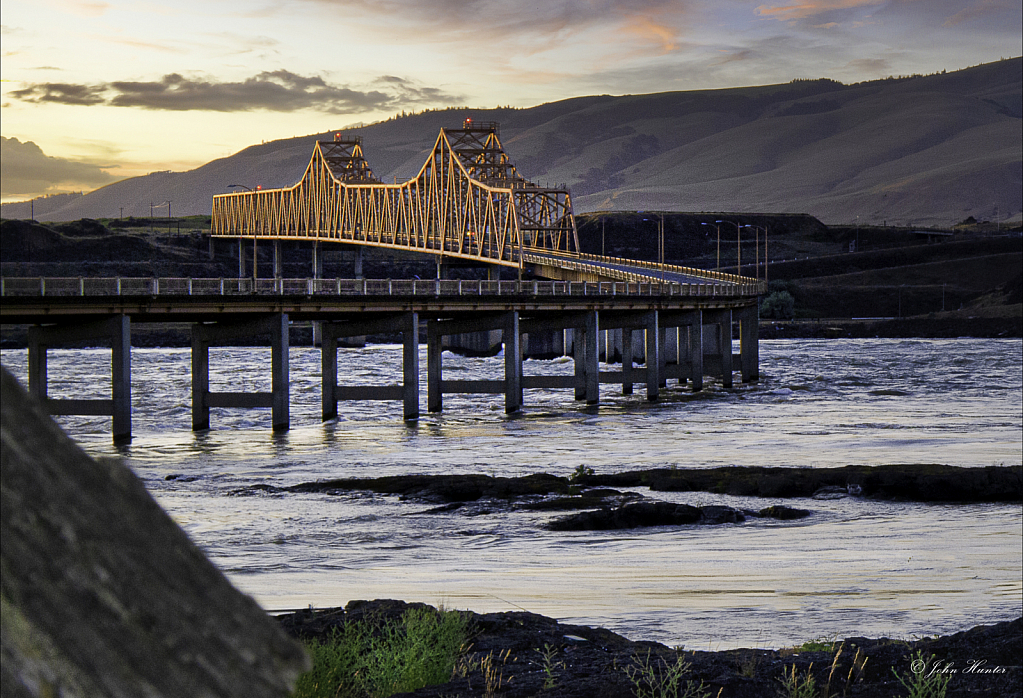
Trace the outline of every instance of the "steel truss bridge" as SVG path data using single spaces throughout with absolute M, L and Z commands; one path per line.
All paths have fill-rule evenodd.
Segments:
M 570 195 L 566 188 L 541 186 L 520 176 L 500 142 L 498 123 L 466 120 L 460 129 L 442 129 L 420 172 L 407 182 L 388 184 L 376 178 L 363 154 L 360 137 L 335 134 L 334 141 L 317 141 L 302 180 L 288 188 L 221 194 L 213 198 L 212 237 L 223 238 L 334 242 L 410 251 L 486 264 L 518 268 L 546 278 L 574 281 L 608 281 L 673 283 L 697 286 L 707 284 L 740 286 L 740 295 L 755 296 L 764 292 L 764 283 L 744 277 L 675 266 L 581 254 Z

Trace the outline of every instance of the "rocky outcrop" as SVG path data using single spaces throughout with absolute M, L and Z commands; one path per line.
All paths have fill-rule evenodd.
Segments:
M 829 694 L 863 698 L 889 698 L 907 693 L 896 677 L 911 677 L 911 665 L 917 651 L 930 658 L 930 668 L 938 662 L 956 669 L 949 684 L 947 698 L 982 696 L 990 698 L 1021 695 L 1020 657 L 1023 652 L 1023 619 L 978 627 L 948 636 L 911 641 L 857 637 L 834 643 L 830 649 L 811 648 L 745 649 L 711 652 L 672 649 L 656 642 L 630 640 L 604 628 L 563 624 L 554 619 L 525 611 L 479 614 L 467 612 L 473 640 L 461 665 L 470 668 L 445 684 L 422 688 L 403 697 L 430 698 L 500 695 L 504 698 L 555 696 L 562 698 L 633 698 L 637 687 L 628 677 L 644 664 L 653 669 L 647 675 L 656 680 L 664 676 L 665 667 L 688 663 L 679 687 L 704 685 L 701 695 L 725 698 L 762 698 L 781 694 L 781 676 L 794 668 L 800 678 L 812 674 L 821 693 L 828 686 Z M 422 605 L 391 600 L 350 602 L 346 608 L 302 611 L 277 618 L 287 632 L 304 639 L 328 639 L 337 627 L 355 621 L 396 619 L 410 607 Z M 486 677 L 480 660 L 489 657 L 497 671 Z M 980 671 L 967 672 L 972 661 L 984 660 Z
M 150 696 L 286 696 L 308 660 L 300 645 L 287 637 L 253 600 L 236 590 L 149 495 L 141 481 L 119 460 L 94 460 L 77 447 L 25 392 L 7 371 L 2 371 L 2 458 L 0 462 L 2 645 L 0 687 L 4 696 L 50 695 L 123 697 Z

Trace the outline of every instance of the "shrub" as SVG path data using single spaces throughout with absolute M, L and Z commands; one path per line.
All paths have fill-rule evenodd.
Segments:
M 761 317 L 779 319 L 792 319 L 795 314 L 795 301 L 791 294 L 787 291 L 778 291 L 771 294 L 765 298 L 761 305 L 760 312 Z
M 438 612 L 429 608 L 408 609 L 398 621 L 391 620 L 376 624 L 362 621 L 351 622 L 335 628 L 330 638 L 325 641 L 314 640 L 307 643 L 313 662 L 313 669 L 300 677 L 293 695 L 297 698 L 358 697 L 385 698 L 395 693 L 414 691 L 424 686 L 445 683 L 451 679 L 457 658 L 463 653 L 468 635 L 468 621 L 465 615 L 454 611 Z

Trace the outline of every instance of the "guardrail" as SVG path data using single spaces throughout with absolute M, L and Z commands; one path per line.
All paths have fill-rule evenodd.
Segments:
M 699 277 L 736 284 L 748 284 L 754 281 L 748 277 L 732 274 L 708 270 L 641 260 L 626 259 L 581 253 L 577 256 L 582 260 L 590 260 L 607 264 L 617 264 L 645 268 L 653 270 Z
M 483 296 L 506 295 L 561 296 L 665 296 L 729 297 L 758 295 L 759 283 L 700 284 L 645 282 L 494 281 L 460 280 L 407 280 L 202 278 L 66 277 L 0 277 L 0 296 L 9 297 L 212 296 L 263 295 L 311 296 L 316 295 L 345 296 Z
M 544 264 L 564 269 L 591 273 L 606 277 L 616 278 L 626 282 L 670 284 L 699 286 L 704 284 L 689 284 L 669 279 L 657 279 L 658 275 L 662 273 L 674 274 L 706 279 L 708 284 L 727 285 L 735 289 L 731 295 L 763 295 L 767 290 L 766 282 L 741 276 L 674 265 L 667 265 L 639 260 L 632 260 L 584 254 L 572 255 L 571 260 L 564 255 L 541 254 L 524 251 L 522 257 L 524 262 L 532 264 Z M 620 267 L 631 267 L 645 271 L 636 271 Z

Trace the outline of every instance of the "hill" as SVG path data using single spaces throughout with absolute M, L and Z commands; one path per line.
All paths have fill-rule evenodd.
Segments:
M 400 117 L 354 130 L 375 173 L 385 181 L 407 179 L 417 173 L 441 126 L 458 126 L 465 117 L 501 122 L 501 140 L 522 174 L 538 182 L 565 183 L 572 188 L 576 212 L 603 210 L 771 211 L 808 213 L 827 223 L 890 223 L 949 226 L 971 216 L 981 220 L 1019 218 L 1023 203 L 1023 57 L 942 74 L 897 78 L 847 85 L 830 80 L 802 80 L 771 86 L 640 95 L 579 97 L 525 109 L 443 110 Z M 176 214 L 209 214 L 213 195 L 236 183 L 267 188 L 291 185 L 301 177 L 316 139 L 330 137 L 327 132 L 254 146 L 187 172 L 160 172 L 111 184 L 36 217 L 42 220 L 114 217 L 121 207 L 143 202 L 172 200 Z M 28 216 L 13 204 L 2 207 L 4 218 Z

